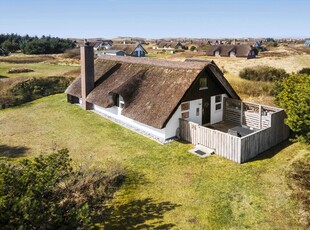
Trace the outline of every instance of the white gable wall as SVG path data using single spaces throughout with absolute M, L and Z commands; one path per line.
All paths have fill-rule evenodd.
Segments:
M 137 46 L 135 50 L 134 51 L 134 52 L 138 52 L 137 55 L 138 57 L 143 56 L 144 56 L 143 53 L 145 52 L 143 48 L 142 48 L 140 44 L 139 46 Z

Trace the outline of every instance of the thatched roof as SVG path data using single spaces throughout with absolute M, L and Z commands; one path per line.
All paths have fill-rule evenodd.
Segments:
M 258 52 L 258 50 L 254 47 L 253 47 L 250 45 L 238 45 L 237 48 L 236 56 L 239 57 L 248 57 L 249 54 L 251 50 L 255 50 L 256 55 Z
M 110 107 L 115 105 L 115 97 L 117 94 L 123 97 L 125 105 L 121 113 L 125 116 L 156 128 L 164 128 L 170 116 L 180 103 L 182 98 L 198 76 L 203 70 L 209 66 L 215 66 L 210 62 L 177 62 L 147 58 L 139 58 L 116 56 L 101 56 L 95 62 L 95 89 L 88 95 L 87 100 L 89 102 L 105 108 Z M 81 98 L 81 81 L 79 76 L 67 89 L 65 93 Z
M 183 46 L 180 42 L 159 42 L 157 45 L 158 48 L 166 48 L 164 47 L 168 48 L 169 47 L 175 49 L 179 46 L 180 46 L 184 47 Z
M 210 47 L 208 51 L 207 50 L 207 55 L 212 56 L 214 56 L 215 52 L 218 51 L 220 52 L 220 56 L 224 57 L 228 57 L 230 54 L 230 52 L 234 51 L 237 58 L 238 57 L 246 57 L 248 56 L 250 51 L 257 48 L 255 48 L 249 45 L 216 45 L 218 46 L 214 46 Z

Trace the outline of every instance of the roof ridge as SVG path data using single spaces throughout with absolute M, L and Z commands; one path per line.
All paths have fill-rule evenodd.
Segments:
M 147 65 L 166 68 L 186 69 L 191 70 L 200 70 L 204 69 L 207 65 L 211 63 L 212 62 L 194 62 L 174 61 L 162 59 L 155 59 L 147 57 L 142 57 L 136 58 L 138 57 L 118 56 L 111 56 L 105 55 L 107 56 L 101 56 L 97 58 L 100 60 L 107 60 L 126 63 Z

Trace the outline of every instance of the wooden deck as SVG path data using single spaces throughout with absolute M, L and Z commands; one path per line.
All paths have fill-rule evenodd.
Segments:
M 239 125 L 240 124 L 229 121 L 223 121 L 210 125 L 209 124 L 203 125 L 203 126 L 207 128 L 216 130 L 226 133 L 228 133 L 228 130 Z
M 249 103 L 247 103 L 231 99 L 227 99 L 228 103 L 233 104 L 233 106 L 224 106 L 224 121 L 215 124 L 203 126 L 197 124 L 180 118 L 180 134 L 181 138 L 196 145 L 200 144 L 209 148 L 214 149 L 215 153 L 221 156 L 236 162 L 241 163 L 245 162 L 259 154 L 267 150 L 285 140 L 289 137 L 289 128 L 285 125 L 284 120 L 286 116 L 285 112 L 281 109 Z M 242 135 L 232 135 L 231 129 L 242 132 L 242 128 L 252 132 L 246 132 Z

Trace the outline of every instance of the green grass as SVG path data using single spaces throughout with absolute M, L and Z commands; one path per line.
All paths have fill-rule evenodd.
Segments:
M 41 153 L 48 153 L 55 149 L 67 147 L 75 162 L 90 160 L 99 166 L 107 166 L 119 163 L 125 167 L 128 175 L 125 184 L 116 195 L 110 209 L 105 213 L 106 217 L 98 222 L 105 222 L 108 229 L 131 228 L 151 228 L 166 229 L 172 227 L 179 229 L 302 229 L 298 222 L 298 205 L 290 196 L 291 191 L 287 184 L 286 173 L 288 166 L 296 159 L 309 155 L 309 148 L 300 144 L 291 144 L 285 143 L 265 153 L 254 161 L 240 165 L 216 156 L 201 159 L 187 152 L 193 145 L 174 142 L 166 145 L 162 145 L 124 128 L 90 111 L 83 111 L 79 106 L 67 104 L 64 93 L 44 98 L 21 106 L 0 111 L 0 157 L 7 156 L 14 160 L 35 156 Z
M 67 72 L 78 69 L 80 68 L 76 66 L 64 65 L 57 65 L 45 63 L 35 63 L 27 64 L 29 63 L 18 64 L 14 63 L 0 62 L 0 79 L 3 78 L 9 78 L 26 77 L 24 78 L 33 77 L 37 77 L 58 76 L 62 76 Z M 34 70 L 34 72 L 24 73 L 9 74 L 6 72 L 12 68 L 17 68 L 19 67 L 23 67 L 29 69 Z

